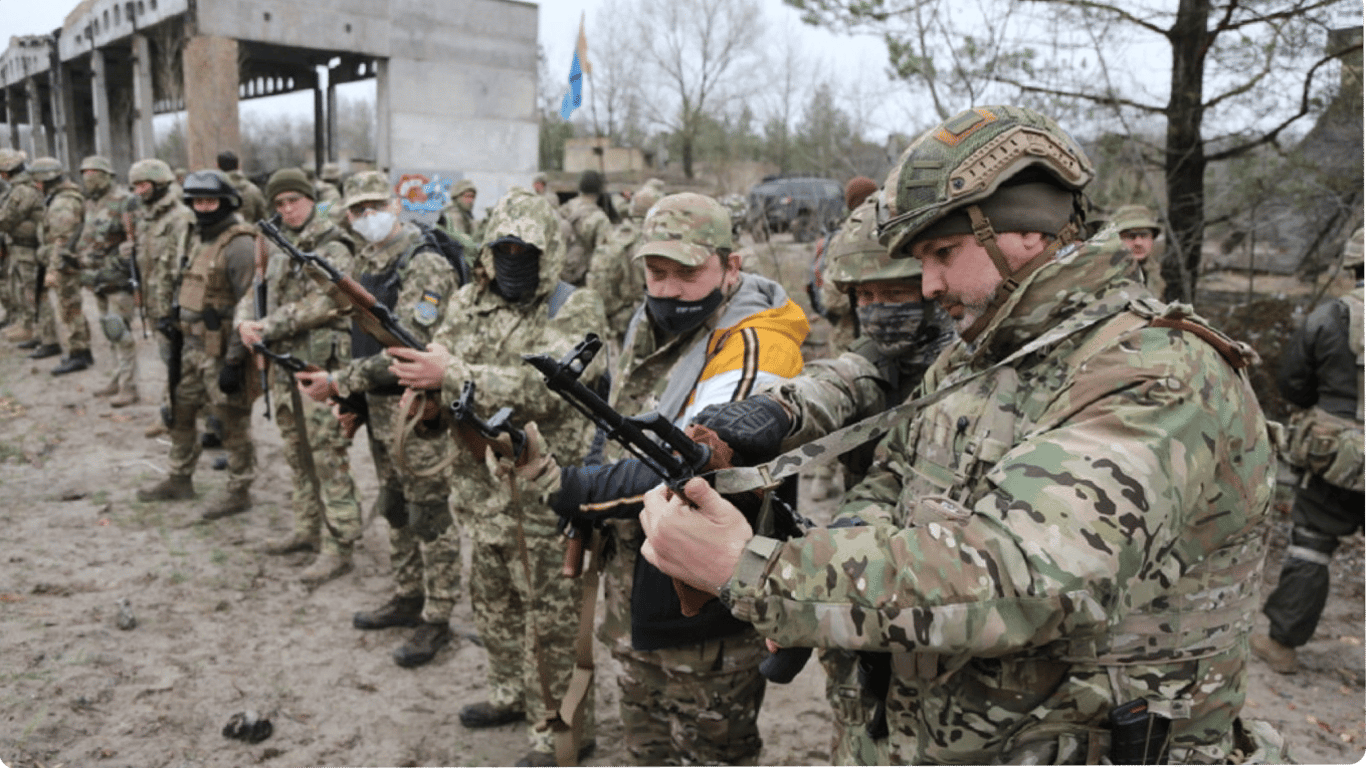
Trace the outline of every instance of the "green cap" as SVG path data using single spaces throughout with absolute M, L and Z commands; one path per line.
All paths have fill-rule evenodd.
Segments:
M 265 193 L 266 200 L 273 205 L 277 196 L 282 193 L 289 191 L 296 192 L 311 200 L 316 200 L 316 192 L 314 187 L 308 180 L 304 170 L 297 168 L 284 168 L 275 172 L 269 179 Z
M 359 203 L 373 201 L 387 201 L 394 196 L 392 187 L 386 174 L 380 171 L 365 171 L 353 175 L 346 180 L 344 194 L 344 207 L 348 208 Z
M 730 216 L 725 208 L 714 199 L 697 193 L 680 193 L 661 198 L 651 209 L 642 226 L 642 243 L 633 257 L 639 259 L 652 255 L 663 256 L 686 266 L 694 267 L 704 264 L 711 255 L 719 250 L 732 251 L 733 247 Z
M 98 155 L 93 155 L 85 157 L 80 166 L 80 171 L 93 170 L 98 170 L 113 175 L 114 171 L 112 164 L 109 159 Z
M 1123 206 L 1116 210 L 1112 218 L 1114 225 L 1120 232 L 1137 229 L 1152 229 L 1155 233 L 1161 229 L 1160 225 L 1153 211 L 1146 206 L 1134 204 Z

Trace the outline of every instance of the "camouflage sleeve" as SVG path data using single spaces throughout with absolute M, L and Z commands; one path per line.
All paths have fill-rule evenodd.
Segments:
M 591 255 L 585 284 L 600 296 L 604 306 L 605 316 L 610 319 L 630 308 L 639 297 L 635 293 L 629 270 L 632 266 L 630 253 L 625 252 L 634 238 L 634 231 L 624 225 L 614 230 L 603 240 L 599 242 Z
M 301 332 L 326 325 L 346 313 L 350 305 L 339 303 L 336 292 L 330 290 L 331 284 L 320 270 L 310 266 L 307 270 L 303 279 L 312 281 L 316 286 L 316 290 L 308 291 L 303 299 L 272 308 L 265 320 L 264 339 L 270 341 L 290 337 Z M 352 264 L 350 249 L 340 242 L 333 241 L 319 248 L 318 253 L 345 274 L 349 274 Z
M 149 307 L 164 314 L 176 303 L 175 291 L 181 262 L 188 249 L 193 223 L 193 216 L 187 209 L 172 215 L 163 232 L 153 241 L 139 245 L 154 249 L 153 273 L 150 278 L 154 293 L 150 298 Z
M 812 531 L 802 538 L 780 544 L 754 539 L 729 585 L 736 614 L 782 645 L 887 650 L 917 650 L 990 657 L 1039 646 L 1069 635 L 1103 631 L 1108 620 L 1132 606 L 1144 580 L 1168 580 L 1259 519 L 1258 504 L 1264 509 L 1269 451 L 1262 423 L 1244 382 L 1207 346 L 1176 365 L 1169 359 L 1147 359 L 1135 371 L 1133 354 L 1113 349 L 1097 356 L 1089 367 L 1112 376 L 1092 375 L 1063 394 L 1049 415 L 1061 422 L 1016 444 L 986 476 L 991 490 L 967 508 L 944 498 L 896 498 L 891 502 L 916 521 L 908 527 L 877 525 Z M 1203 513 L 1219 507 L 1208 502 L 1229 490 L 1224 480 L 1248 493 L 1248 516 L 1234 520 Z M 1235 479 L 1216 474 L 1221 457 L 1240 452 Z M 1116 377 L 1116 358 L 1135 375 Z
M 84 214 L 84 206 L 80 201 L 67 195 L 58 195 L 47 212 L 44 223 L 44 240 L 52 246 L 48 268 L 52 270 L 59 270 L 69 273 L 76 271 L 71 262 L 75 259 L 73 247 L 75 239 L 79 236 Z
M 861 355 L 845 351 L 839 358 L 817 360 L 805 365 L 800 376 L 770 384 L 758 391 L 783 404 L 793 420 L 793 426 L 782 446 L 785 451 L 819 438 L 850 424 L 886 409 L 886 382 L 873 364 Z
M 34 206 L 40 204 L 41 194 L 36 188 L 22 184 L 15 184 L 0 204 L 0 232 L 10 232 L 26 219 Z

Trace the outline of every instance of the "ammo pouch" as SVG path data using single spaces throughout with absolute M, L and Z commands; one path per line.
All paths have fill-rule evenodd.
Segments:
M 1285 458 L 1291 465 L 1308 473 L 1319 475 L 1330 484 L 1349 490 L 1360 492 L 1366 489 L 1363 473 L 1366 469 L 1363 457 L 1364 428 L 1361 423 L 1334 415 L 1316 406 L 1295 413 L 1289 420 Z

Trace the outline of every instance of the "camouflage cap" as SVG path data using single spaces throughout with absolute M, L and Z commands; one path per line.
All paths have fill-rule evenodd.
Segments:
M 380 171 L 364 171 L 353 175 L 346 180 L 344 194 L 344 207 L 348 208 L 359 203 L 374 201 L 387 201 L 394 196 L 393 189 L 386 174 Z
M 924 273 L 920 259 L 894 259 L 878 239 L 876 223 L 876 200 L 869 197 L 853 212 L 830 241 L 825 252 L 824 276 L 842 290 L 854 285 L 872 282 L 920 277 Z
M 729 213 L 722 205 L 712 198 L 696 193 L 681 193 L 663 197 L 651 209 L 642 226 L 642 242 L 634 255 L 637 260 L 652 255 L 662 256 L 689 267 L 701 266 L 714 253 L 720 250 L 731 251 L 734 244 Z
M 18 150 L 5 148 L 0 148 L 0 172 L 10 173 L 23 166 L 27 160 L 27 156 L 22 150 Z
M 1362 227 L 1358 227 L 1345 243 L 1342 260 L 1342 266 L 1347 269 L 1363 266 L 1363 253 L 1366 237 Z
M 325 181 L 331 182 L 335 182 L 339 180 L 341 175 L 340 165 L 335 162 L 328 162 L 323 164 L 319 177 Z
M 80 166 L 80 171 L 94 170 L 101 171 L 113 175 L 115 170 L 110 160 L 102 156 L 96 155 L 92 155 L 84 158 Z
M 316 200 L 316 192 L 314 187 L 308 180 L 303 170 L 298 168 L 284 168 L 277 171 L 269 178 L 265 192 L 266 200 L 273 205 L 277 196 L 288 191 L 296 192 L 311 200 Z
M 452 198 L 457 198 L 466 192 L 475 192 L 477 195 L 477 189 L 472 181 L 468 179 L 460 179 L 454 186 L 451 193 Z
M 134 163 L 129 169 L 129 183 L 144 181 L 156 184 L 166 184 L 174 181 L 176 177 L 168 164 L 158 158 L 145 158 Z
M 1142 205 L 1133 204 L 1120 207 L 1113 215 L 1112 221 L 1119 231 L 1138 229 L 1153 229 L 1155 234 L 1161 227 L 1155 215 L 1151 209 Z
M 33 178 L 39 181 L 50 181 L 59 177 L 64 173 L 64 168 L 59 160 L 54 157 L 47 156 L 38 158 L 28 165 L 28 171 Z

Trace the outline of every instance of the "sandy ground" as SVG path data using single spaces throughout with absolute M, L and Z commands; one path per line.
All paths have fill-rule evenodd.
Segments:
M 143 405 L 116 411 L 89 393 L 104 383 L 111 357 L 102 339 L 96 339 L 97 368 L 54 380 L 48 373 L 56 360 L 31 361 L 7 343 L 0 343 L 0 495 L 5 544 L 0 553 L 0 762 L 14 768 L 72 766 L 132 767 L 359 765 L 509 765 L 527 750 L 522 725 L 472 732 L 458 722 L 459 707 L 484 698 L 485 652 L 473 641 L 469 604 L 459 605 L 452 623 L 467 635 L 422 669 L 402 670 L 389 657 L 409 630 L 357 631 L 350 624 L 352 612 L 380 605 L 390 594 L 384 520 L 369 520 L 355 571 L 310 593 L 295 580 L 308 555 L 273 557 L 257 553 L 260 542 L 288 530 L 287 471 L 276 428 L 255 411 L 259 470 L 251 512 L 211 524 L 197 523 L 196 504 L 224 484 L 224 476 L 209 467 L 217 451 L 206 451 L 195 477 L 198 501 L 139 504 L 133 492 L 165 476 L 167 441 L 145 438 L 163 373 L 151 341 L 141 343 Z M 1333 591 L 1319 634 L 1301 653 L 1304 669 L 1298 676 L 1278 676 L 1252 660 L 1246 715 L 1276 722 L 1303 763 L 1352 763 L 1363 758 L 1363 539 L 1356 535 L 1340 549 L 1333 566 Z M 826 763 L 830 717 L 818 664 L 811 664 L 792 685 L 770 687 L 761 719 L 765 765 L 814 765 Z M 598 748 L 589 765 L 623 764 L 611 657 L 598 647 Z M 270 716 L 275 733 L 255 746 L 225 738 L 220 731 L 234 713 L 251 709 Z M 356 445 L 353 464 L 368 508 L 375 495 L 374 474 L 362 445 Z M 1284 524 L 1276 528 L 1264 580 L 1273 585 L 1284 540 Z M 132 629 L 119 629 L 121 600 L 137 622 Z M 807 506 L 818 518 L 830 506 Z

